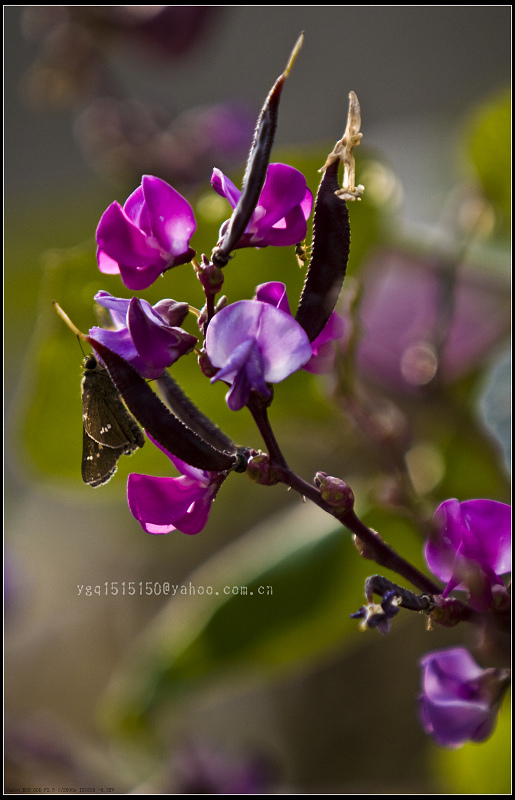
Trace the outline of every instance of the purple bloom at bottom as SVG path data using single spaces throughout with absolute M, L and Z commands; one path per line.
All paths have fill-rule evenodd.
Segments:
M 120 355 L 144 377 L 148 379 L 154 379 L 158 377 L 181 356 L 192 351 L 197 342 L 196 338 L 179 327 L 188 312 L 188 305 L 170 300 L 162 300 L 152 307 L 146 300 L 135 298 L 130 299 L 116 298 L 104 290 L 95 295 L 95 299 L 100 305 L 109 310 L 115 330 L 93 327 L 89 332 L 93 338 Z
M 500 576 L 511 571 L 511 509 L 509 505 L 496 501 L 479 499 L 460 502 L 453 498 L 442 503 L 435 512 L 436 533 L 426 542 L 425 557 L 430 570 L 447 584 L 443 594 L 444 598 L 454 589 L 469 591 L 471 604 L 478 610 L 484 610 L 492 604 L 492 586 L 504 584 Z
M 133 473 L 128 476 L 127 493 L 129 510 L 147 533 L 161 535 L 177 530 L 190 535 L 198 534 L 206 526 L 212 503 L 226 475 L 225 473 L 209 472 L 192 467 L 165 450 L 159 443 L 147 434 L 148 438 L 168 456 L 176 468 L 182 473 L 180 477 L 155 477 Z
M 435 738 L 439 745 L 451 748 L 459 748 L 468 741 L 481 742 L 489 737 L 494 728 L 501 699 L 506 688 L 508 675 L 506 670 L 486 669 L 480 668 L 465 648 L 457 647 L 426 654 L 420 661 L 422 672 L 422 693 L 418 700 L 423 729 Z
M 266 383 L 279 383 L 301 368 L 312 357 L 312 349 L 308 338 L 302 327 L 288 314 L 268 303 L 254 300 L 243 300 L 226 307 L 217 313 L 209 324 L 206 339 L 206 350 L 212 365 L 221 369 L 210 381 L 224 380 L 233 385 L 226 396 L 227 403 L 231 410 L 239 410 L 245 406 L 252 390 L 267 397 L 271 395 Z

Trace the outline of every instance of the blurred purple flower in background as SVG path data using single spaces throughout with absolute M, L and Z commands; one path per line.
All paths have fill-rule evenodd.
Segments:
M 145 175 L 141 184 L 129 197 L 122 208 L 119 203 L 113 202 L 101 217 L 96 234 L 98 246 L 97 258 L 100 271 L 109 274 L 119 274 L 125 286 L 134 291 L 146 289 L 166 270 L 191 260 L 196 253 L 188 244 L 196 228 L 196 222 L 190 205 L 178 192 L 161 179 Z
M 142 174 L 156 174 L 182 189 L 194 187 L 208 180 L 214 163 L 223 164 L 226 169 L 232 169 L 245 158 L 255 121 L 250 109 L 238 103 L 230 102 L 192 108 L 177 115 L 171 110 L 132 99 L 126 100 L 103 97 L 93 101 L 76 119 L 75 132 L 88 159 L 95 169 L 129 185 L 139 180 Z
M 265 182 L 256 207 L 245 232 L 236 247 L 288 246 L 297 244 L 305 239 L 307 230 L 307 221 L 312 211 L 313 197 L 302 174 L 294 168 L 280 163 L 269 164 Z M 237 206 L 241 192 L 220 170 L 215 168 L 212 175 L 211 183 L 216 192 L 227 199 L 233 209 Z M 224 235 L 228 220 L 220 228 L 219 240 Z
M 235 757 L 203 742 L 181 748 L 173 757 L 174 785 L 174 793 L 183 794 L 260 794 L 272 792 L 272 782 L 276 779 L 277 766 L 269 758 L 252 754 Z
M 212 365 L 221 369 L 210 381 L 224 380 L 233 385 L 225 397 L 230 410 L 239 410 L 245 406 L 253 389 L 268 398 L 271 394 L 265 383 L 279 383 L 302 367 L 312 357 L 312 348 L 305 331 L 290 315 L 267 303 L 254 300 L 243 300 L 226 307 L 217 313 L 209 324 L 206 339 L 206 350 Z
M 344 335 L 346 327 L 344 319 L 337 313 L 333 312 L 322 332 L 317 336 L 311 344 L 312 350 L 312 357 L 302 368 L 309 372 L 316 374 L 330 373 L 334 365 L 336 353 L 333 343 Z M 284 312 L 292 316 L 287 295 L 285 284 L 275 281 L 259 285 L 256 289 L 255 300 L 269 303 Z
M 492 500 L 470 500 L 459 503 L 455 498 L 442 503 L 435 512 L 436 533 L 426 542 L 425 557 L 430 570 L 447 584 L 442 596 L 447 596 L 453 589 L 468 590 L 471 604 L 478 610 L 484 610 L 492 604 L 492 586 L 504 584 L 500 576 L 511 571 L 511 506 Z
M 478 366 L 508 332 L 510 319 L 509 300 L 504 289 L 497 287 L 493 278 L 461 267 L 456 271 L 454 287 L 452 273 L 439 269 L 437 262 L 420 256 L 391 250 L 382 250 L 372 256 L 363 272 L 363 296 L 359 310 L 359 338 L 356 351 L 356 364 L 363 375 L 395 391 L 416 392 L 431 382 L 437 374 L 445 382 L 456 380 Z
M 89 334 L 96 340 L 117 353 L 133 366 L 144 378 L 151 379 L 159 377 L 165 368 L 177 361 L 179 357 L 191 351 L 197 343 L 197 338 L 179 327 L 188 313 L 188 305 L 170 300 L 162 300 L 152 307 L 146 300 L 135 298 L 130 299 L 116 298 L 104 290 L 95 295 L 95 300 L 103 307 L 109 309 L 115 330 L 98 327 L 91 328 Z
M 182 473 L 180 477 L 155 477 L 134 473 L 128 476 L 127 493 L 129 510 L 147 533 L 161 535 L 177 530 L 190 535 L 198 534 L 206 525 L 213 500 L 226 476 L 225 473 L 208 472 L 190 466 L 163 448 L 157 441 L 147 434 L 148 438 L 167 455 L 178 471 Z
M 490 736 L 494 728 L 501 700 L 507 685 L 509 671 L 497 669 L 485 669 L 480 668 L 465 648 L 457 647 L 426 654 L 420 661 L 422 672 L 422 694 L 419 699 L 419 707 L 424 730 L 435 738 L 439 745 L 451 748 L 459 748 L 468 741 L 481 742 Z

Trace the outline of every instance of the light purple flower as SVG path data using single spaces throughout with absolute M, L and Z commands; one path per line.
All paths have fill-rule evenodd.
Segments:
M 168 456 L 178 471 L 182 473 L 180 477 L 154 477 L 135 473 L 131 473 L 128 478 L 127 491 L 129 510 L 147 533 L 158 535 L 166 534 L 174 530 L 178 530 L 186 534 L 193 535 L 199 533 L 206 525 L 213 501 L 221 484 L 226 477 L 226 473 L 209 472 L 195 468 L 187 464 L 166 450 L 147 433 L 148 438 Z
M 468 741 L 481 742 L 490 736 L 494 728 L 499 707 L 507 682 L 507 671 L 494 669 L 482 670 L 465 648 L 457 647 L 426 654 L 420 661 L 422 672 L 422 694 L 419 698 L 419 709 L 424 730 L 435 738 L 440 745 L 451 748 L 459 748 Z
M 173 267 L 190 261 L 196 252 L 188 245 L 196 227 L 193 211 L 187 201 L 167 183 L 158 178 L 148 175 L 143 177 L 141 185 L 129 197 L 122 208 L 118 202 L 112 203 L 102 216 L 96 232 L 98 265 L 101 272 L 111 274 L 119 274 L 125 286 L 134 291 L 146 289 L 165 271 Z
M 335 361 L 335 351 L 332 343 L 336 340 L 341 339 L 345 332 L 345 323 L 342 317 L 334 311 L 322 331 L 311 344 L 312 350 L 312 356 L 302 369 L 315 374 L 323 374 L 331 371 Z M 255 299 L 269 303 L 282 311 L 292 316 L 287 296 L 285 283 L 273 281 L 261 285 L 256 288 Z
M 103 307 L 109 309 L 116 330 L 93 327 L 89 332 L 92 337 L 120 355 L 136 369 L 144 378 L 151 379 L 159 377 L 165 368 L 177 361 L 179 357 L 191 351 L 197 343 L 197 338 L 178 327 L 188 313 L 188 305 L 170 300 L 163 300 L 152 306 L 145 300 L 136 298 L 128 299 L 114 297 L 105 290 L 95 294 L 95 300 Z
M 425 557 L 430 570 L 447 584 L 442 596 L 446 596 L 454 589 L 469 591 L 471 604 L 478 610 L 483 610 L 490 606 L 492 601 L 492 586 L 503 583 L 500 576 L 511 571 L 511 509 L 509 505 L 497 501 L 477 499 L 460 502 L 454 498 L 442 503 L 435 512 L 436 533 L 426 542 Z
M 265 182 L 256 208 L 244 233 L 236 247 L 264 247 L 268 245 L 281 246 L 295 245 L 305 239 L 307 230 L 307 220 L 311 213 L 313 202 L 313 196 L 306 184 L 304 176 L 297 170 L 285 164 L 275 163 L 269 165 Z M 233 209 L 237 206 L 241 192 L 220 170 L 215 168 L 212 175 L 211 183 L 216 192 L 227 199 Z M 219 238 L 221 239 L 228 224 L 228 220 L 221 228 Z
M 217 313 L 209 324 L 206 339 L 206 349 L 212 365 L 221 369 L 210 381 L 224 380 L 233 385 L 225 397 L 230 410 L 238 410 L 245 406 L 253 389 L 267 397 L 271 395 L 266 383 L 279 383 L 302 367 L 311 357 L 312 349 L 305 331 L 290 315 L 267 303 L 254 300 L 243 300 L 226 307 Z

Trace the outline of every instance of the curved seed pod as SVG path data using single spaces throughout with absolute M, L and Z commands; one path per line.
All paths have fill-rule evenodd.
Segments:
M 334 309 L 340 293 L 346 272 L 350 246 L 350 224 L 346 202 L 335 194 L 340 188 L 338 181 L 339 160 L 335 159 L 327 165 L 317 193 L 314 216 L 312 253 L 295 320 L 305 329 L 311 343 L 321 333 Z
M 303 41 L 304 34 L 302 33 L 296 43 L 285 70 L 276 81 L 268 95 L 258 118 L 251 148 L 249 154 L 243 181 L 242 191 L 237 204 L 233 211 L 226 231 L 222 239 L 214 249 L 212 255 L 212 260 L 215 265 L 221 268 L 227 264 L 231 253 L 243 234 L 257 205 L 265 180 L 277 123 L 279 102 L 283 86 Z
M 190 465 L 203 470 L 222 472 L 232 469 L 238 462 L 237 457 L 219 451 L 206 442 L 171 413 L 135 369 L 119 355 L 91 337 L 86 335 L 86 339 L 102 359 L 112 379 L 128 408 L 142 427 L 167 450 Z
M 179 385 L 166 370 L 157 380 L 160 393 L 175 415 L 186 425 L 203 439 L 217 449 L 233 453 L 237 453 L 237 447 L 227 435 L 210 419 L 203 414 L 183 391 Z

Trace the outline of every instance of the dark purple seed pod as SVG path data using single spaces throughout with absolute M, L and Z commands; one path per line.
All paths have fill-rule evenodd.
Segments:
M 346 202 L 336 195 L 340 188 L 338 181 L 339 160 L 335 159 L 327 165 L 317 193 L 314 215 L 312 253 L 295 320 L 305 329 L 311 343 L 319 335 L 327 323 L 336 305 L 346 273 L 350 247 L 350 223 Z
M 176 417 L 162 402 L 138 372 L 119 355 L 91 337 L 86 335 L 87 340 L 105 364 L 111 378 L 131 413 L 145 430 L 168 451 L 192 466 L 207 471 L 223 472 L 232 469 L 238 461 L 236 455 L 221 452 L 205 441 Z
M 156 381 L 162 397 L 173 412 L 185 425 L 218 450 L 235 453 L 237 452 L 237 447 L 227 435 L 210 419 L 202 413 L 166 370 Z
M 268 167 L 277 124 L 279 103 L 283 86 L 303 41 L 302 33 L 293 50 L 286 68 L 276 81 L 268 95 L 258 118 L 246 166 L 240 198 L 232 214 L 222 239 L 213 250 L 212 260 L 215 265 L 222 268 L 228 263 L 231 251 L 234 250 L 245 230 L 256 207 L 265 182 Z

